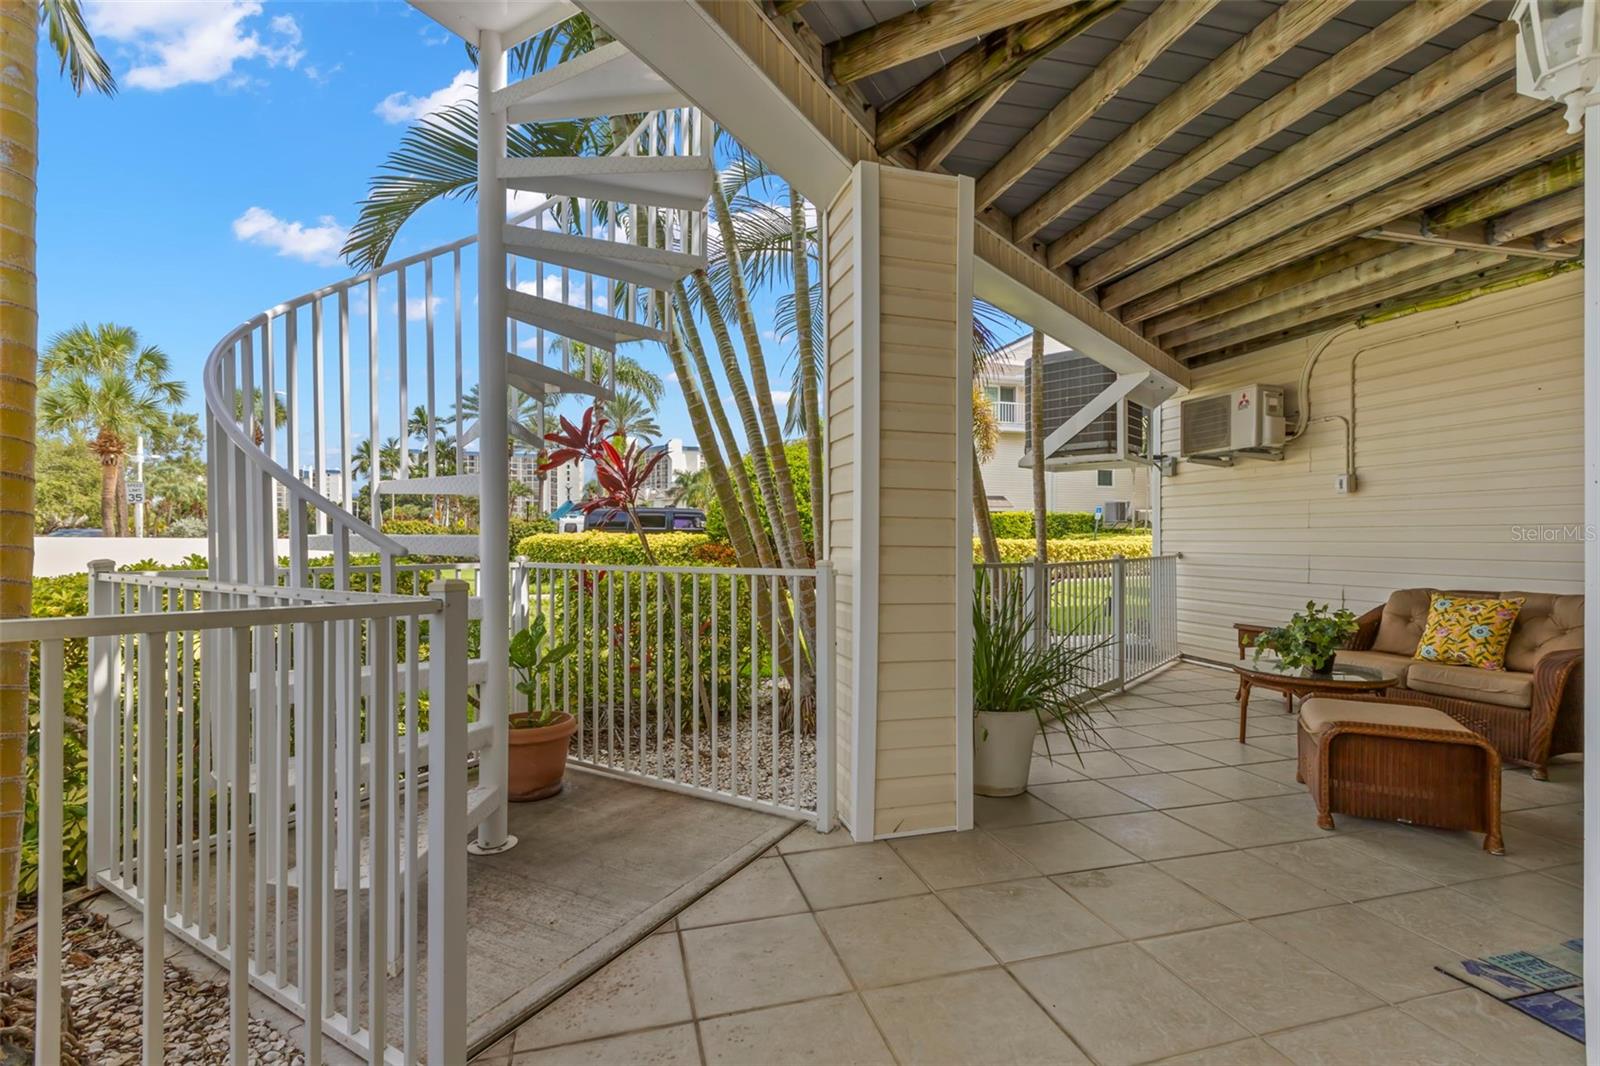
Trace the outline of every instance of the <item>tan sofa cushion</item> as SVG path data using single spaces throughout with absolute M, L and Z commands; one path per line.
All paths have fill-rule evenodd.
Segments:
M 1534 674 L 1509 670 L 1492 671 L 1470 666 L 1457 666 L 1420 662 L 1415 662 L 1407 675 L 1406 687 L 1414 691 L 1447 697 L 1517 708 L 1531 708 Z
M 1376 651 L 1339 650 L 1335 657 L 1337 665 L 1365 667 L 1383 670 L 1393 674 L 1398 679 L 1397 684 L 1404 685 L 1409 668 L 1417 661 L 1408 655 Z
M 1466 733 L 1472 732 L 1443 712 L 1430 707 L 1372 702 L 1363 700 L 1319 696 L 1307 699 L 1300 705 L 1299 720 L 1309 733 L 1321 733 L 1333 724 L 1359 722 L 1409 728 L 1417 728 Z
M 1414 657 L 1430 610 L 1431 591 L 1427 589 L 1403 589 L 1391 594 L 1384 606 L 1380 623 L 1371 651 Z
M 1540 657 L 1552 651 L 1583 648 L 1584 630 L 1584 599 L 1582 595 L 1569 595 L 1518 592 L 1501 594 L 1524 597 L 1524 601 L 1506 649 L 1505 664 L 1507 670 L 1531 673 Z

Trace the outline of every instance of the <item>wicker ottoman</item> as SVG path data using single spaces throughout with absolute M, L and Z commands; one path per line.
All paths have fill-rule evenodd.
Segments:
M 1422 703 L 1383 702 L 1314 696 L 1300 706 L 1298 736 L 1298 779 L 1307 785 L 1318 808 L 1318 827 L 1333 830 L 1333 813 L 1484 833 L 1484 849 L 1494 854 L 1504 854 L 1500 818 L 1500 758 L 1489 742 L 1441 711 Z

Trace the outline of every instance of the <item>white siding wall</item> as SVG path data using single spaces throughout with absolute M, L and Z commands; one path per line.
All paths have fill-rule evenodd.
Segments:
M 1526 527 L 1579 527 L 1582 521 L 1582 278 L 1575 274 L 1342 335 L 1321 355 L 1310 385 L 1312 424 L 1281 463 L 1246 461 L 1231 470 L 1181 463 L 1177 476 L 1161 480 L 1164 550 L 1181 553 L 1178 584 L 1179 640 L 1184 653 L 1220 661 L 1236 656 L 1232 622 L 1279 622 L 1311 598 L 1365 611 L 1396 588 L 1422 586 L 1581 592 L 1583 543 L 1574 535 L 1550 541 L 1522 539 Z M 1296 341 L 1194 373 L 1194 395 L 1248 383 L 1293 384 L 1320 337 Z M 1344 468 L 1344 429 L 1337 417 L 1350 418 L 1354 359 L 1355 470 L 1360 482 L 1355 495 L 1336 495 L 1333 478 Z M 1165 452 L 1177 453 L 1177 403 L 1165 421 Z
M 855 588 L 858 556 L 855 530 L 858 441 L 856 359 L 855 347 L 857 334 L 854 262 L 857 251 L 855 230 L 858 190 L 852 180 L 829 208 L 826 220 L 827 427 L 828 555 L 836 570 L 835 771 L 837 811 L 844 824 L 852 825 L 852 744 L 854 725 Z

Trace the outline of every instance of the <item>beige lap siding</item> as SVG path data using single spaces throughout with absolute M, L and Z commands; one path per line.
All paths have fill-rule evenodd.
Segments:
M 1581 274 L 1576 272 L 1530 286 L 1348 333 L 1336 339 L 1319 360 L 1310 386 L 1312 419 L 1350 415 L 1351 362 L 1356 352 L 1355 457 L 1358 491 L 1345 497 L 1334 492 L 1334 477 L 1343 469 L 1344 432 L 1338 421 L 1314 421 L 1281 463 L 1242 460 L 1233 470 L 1181 464 L 1177 477 L 1161 479 L 1164 551 L 1179 552 L 1178 633 L 1182 652 L 1219 661 L 1236 657 L 1233 621 L 1277 623 L 1311 598 L 1364 611 L 1398 588 L 1422 586 L 1582 592 L 1583 455 Z M 1193 373 L 1196 394 L 1248 383 L 1293 384 L 1320 337 L 1291 342 Z M 1517 529 L 1569 527 L 1557 540 L 1518 539 Z M 1165 451 L 1177 451 L 1179 423 L 1175 402 L 1165 422 Z
M 855 583 L 857 571 L 855 525 L 858 443 L 857 438 L 855 322 L 854 257 L 854 184 L 847 186 L 828 210 L 826 222 L 827 434 L 826 446 L 828 506 L 826 541 L 836 575 L 835 625 L 836 641 L 834 718 L 836 803 L 841 821 L 852 825 L 852 752 L 854 695 Z

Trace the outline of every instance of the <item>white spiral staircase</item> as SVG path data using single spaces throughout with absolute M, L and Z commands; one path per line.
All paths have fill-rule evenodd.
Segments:
M 648 296 L 705 265 L 705 206 L 713 177 L 711 129 L 705 117 L 622 45 L 611 43 L 508 86 L 498 88 L 506 49 L 576 13 L 570 3 L 520 0 L 521 21 L 480 58 L 486 68 L 480 172 L 493 184 L 480 211 L 479 233 L 286 301 L 238 326 L 216 345 L 205 366 L 211 578 L 222 583 L 305 586 L 330 572 L 309 566 L 311 552 L 332 553 L 333 589 L 400 590 L 408 555 L 442 555 L 482 561 L 470 617 L 483 620 L 482 653 L 468 671 L 484 709 L 469 731 L 469 748 L 479 756 L 479 780 L 468 801 L 469 826 L 489 850 L 505 844 L 506 632 L 509 605 L 506 476 L 492 437 L 500 431 L 531 449 L 541 445 L 540 426 L 504 425 L 502 390 L 607 398 L 612 394 L 615 348 L 628 342 L 664 340 L 666 328 Z M 633 116 L 633 130 L 605 156 L 509 159 L 503 149 L 507 124 Z M 397 497 L 478 497 L 480 534 L 387 535 L 375 519 Z M 390 738 L 340 736 L 335 745 L 361 752 L 336 787 L 358 798 L 366 795 L 370 746 Z M 429 0 L 416 6 L 477 43 L 487 40 L 461 19 L 487 3 Z M 470 424 L 457 423 L 452 448 L 435 444 L 474 378 L 480 383 L 483 412 Z M 402 440 L 396 471 L 383 471 L 378 458 L 388 437 Z M 366 691 L 373 678 L 360 668 L 342 692 Z M 508 216 L 510 193 L 533 194 L 533 203 Z M 358 516 L 352 486 L 364 479 L 365 518 Z M 463 471 L 474 442 L 482 458 L 477 472 Z M 377 553 L 377 565 L 358 566 L 357 553 Z M 362 451 L 379 470 L 362 473 Z

